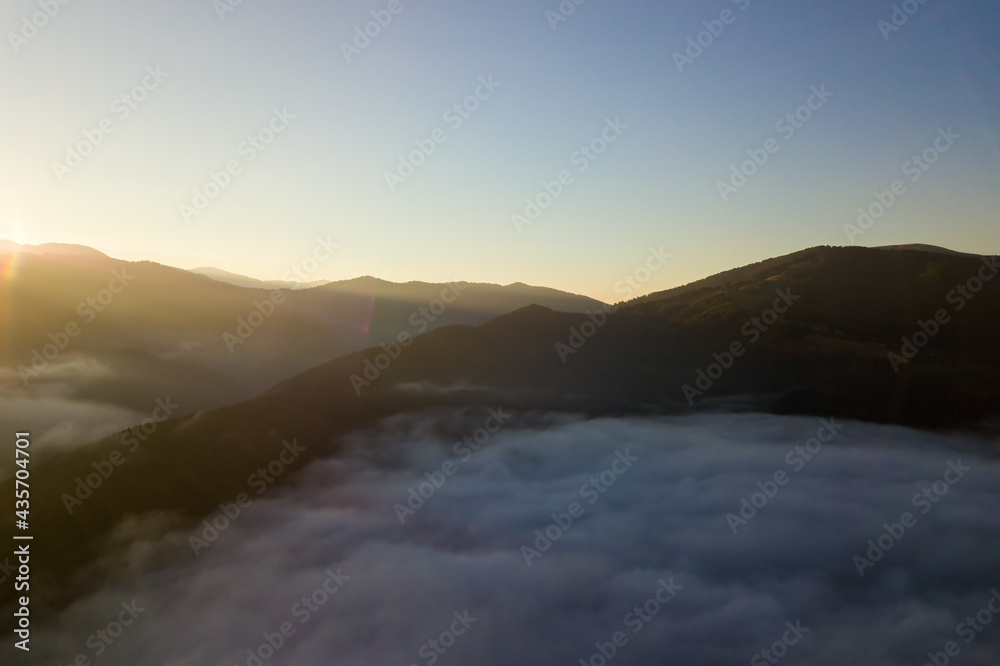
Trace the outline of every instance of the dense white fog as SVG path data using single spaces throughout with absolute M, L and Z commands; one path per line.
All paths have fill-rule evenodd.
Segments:
M 1000 607 L 1000 467 L 983 441 L 837 420 L 756 415 L 715 415 L 653 420 L 587 420 L 558 416 L 540 418 L 532 430 L 507 423 L 486 437 L 506 414 L 399 416 L 376 430 L 348 437 L 348 455 L 313 464 L 288 486 L 266 486 L 214 540 L 202 529 L 139 537 L 147 529 L 133 524 L 121 537 L 134 539 L 130 570 L 122 571 L 98 593 L 78 602 L 31 641 L 38 663 L 69 665 L 82 653 L 94 664 L 283 664 L 313 666 L 556 664 L 713 665 L 746 663 L 921 665 L 950 648 L 962 666 L 994 666 L 1000 657 L 1000 621 L 988 607 Z M 443 427 L 483 441 L 480 450 L 437 435 Z

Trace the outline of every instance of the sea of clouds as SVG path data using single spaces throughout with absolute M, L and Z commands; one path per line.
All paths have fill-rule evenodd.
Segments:
M 94 664 L 373 666 L 378 665 L 622 665 L 841 664 L 923 665 L 953 642 L 954 663 L 981 666 L 1000 664 L 1000 616 L 970 633 L 966 619 L 985 609 L 1000 583 L 1000 470 L 993 443 L 980 439 L 828 419 L 742 414 L 650 419 L 585 419 L 558 414 L 505 423 L 493 433 L 476 433 L 489 414 L 401 416 L 346 439 L 346 454 L 312 464 L 288 486 L 270 488 L 195 556 L 190 531 L 157 531 L 155 519 L 119 534 L 132 542 L 128 560 L 97 593 L 80 600 L 33 637 L 33 659 L 63 666 L 83 655 Z M 450 432 L 468 432 L 468 443 L 440 436 L 442 419 Z

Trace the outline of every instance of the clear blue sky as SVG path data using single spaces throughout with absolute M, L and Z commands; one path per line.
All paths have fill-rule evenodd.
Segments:
M 91 245 L 113 256 L 190 267 L 209 265 L 262 278 L 277 278 L 313 250 L 318 236 L 331 236 L 342 248 L 312 279 L 340 279 L 369 274 L 392 280 L 528 282 L 615 300 L 614 284 L 645 261 L 650 246 L 663 247 L 673 258 L 643 289 L 664 289 L 735 266 L 819 244 L 849 244 L 843 227 L 898 177 L 908 189 L 855 244 L 932 243 L 966 251 L 996 253 L 1000 192 L 1000 3 L 928 1 L 886 40 L 877 22 L 891 20 L 893 2 L 720 0 L 663 2 L 588 0 L 554 30 L 544 12 L 559 9 L 557 0 L 401 0 L 402 11 L 348 63 L 341 47 L 390 0 L 245 0 L 220 20 L 217 1 L 70 1 L 28 40 L 11 39 L 40 7 L 34 0 L 9 0 L 0 11 L 0 91 L 0 236 L 20 242 L 71 242 Z M 742 188 L 723 202 L 717 183 L 771 137 L 779 148 Z M 447 138 L 406 182 L 391 190 L 384 175 L 439 127 Z M 565 169 L 574 179 L 538 220 L 518 233 L 511 219 Z M 241 171 L 204 211 L 186 221 L 179 208 L 233 159 Z M 60 178 L 53 165 L 107 117 L 115 127 L 80 165 Z M 732 22 L 680 73 L 673 56 L 727 8 Z M 902 165 L 934 144 L 939 127 L 962 135 L 915 183 Z M 296 116 L 251 163 L 240 143 L 267 126 L 276 107 Z M 834 93 L 790 138 L 775 123 L 806 102 L 814 85 Z M 583 173 L 577 149 L 600 135 L 609 117 L 628 126 Z M 444 115 L 490 77 L 501 84 L 459 125 Z M 152 88 L 132 110 L 119 101 L 145 79 Z M 168 75 L 158 84 L 144 72 L 157 66 Z

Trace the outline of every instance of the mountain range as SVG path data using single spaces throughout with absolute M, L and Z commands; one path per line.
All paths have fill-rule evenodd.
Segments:
M 140 430 L 124 430 L 86 445 L 60 449 L 35 468 L 33 517 L 47 539 L 38 545 L 39 570 L 50 574 L 48 603 L 58 608 L 89 588 L 114 560 L 113 530 L 130 516 L 171 516 L 172 525 L 192 526 L 246 490 L 247 478 L 294 442 L 303 449 L 277 484 L 293 479 L 293 470 L 340 450 L 350 434 L 396 415 L 434 409 L 504 410 L 529 426 L 535 413 L 554 411 L 594 415 L 675 415 L 701 410 L 804 414 L 951 431 L 995 431 L 1000 413 L 1000 268 L 996 257 L 968 255 L 924 247 L 868 248 L 817 247 L 729 271 L 685 286 L 611 306 L 577 296 L 522 286 L 474 285 L 423 332 L 410 325 L 410 315 L 440 295 L 447 285 L 395 285 L 369 278 L 284 293 L 288 303 L 235 354 L 228 353 L 220 336 L 267 294 L 155 264 L 127 264 L 136 281 L 80 341 L 77 351 L 103 358 L 134 353 L 138 365 L 176 369 L 166 382 L 209 381 L 232 387 L 221 407 L 162 420 L 130 447 Z M 20 255 L 3 318 L 14 323 L 3 346 L 11 364 L 61 323 L 76 302 L 98 289 L 121 264 L 87 254 L 55 257 Z M 124 462 L 91 493 L 79 490 L 81 481 L 114 455 Z M 146 409 L 164 395 L 157 377 L 141 384 Z M 117 384 L 106 391 L 116 400 L 126 384 Z M 8 478 L 0 493 L 14 493 Z
M 4 275 L 0 320 L 11 324 L 0 329 L 0 382 L 8 400 L 18 400 L 30 414 L 44 444 L 78 444 L 128 424 L 152 408 L 156 400 L 170 396 L 179 405 L 181 415 L 247 400 L 276 383 L 336 357 L 396 339 L 402 334 L 416 336 L 445 325 L 477 325 L 533 303 L 569 313 L 602 308 L 600 301 L 550 289 L 525 285 L 394 283 L 368 277 L 291 289 L 215 270 L 187 271 L 150 262 L 124 262 L 87 247 L 55 244 L 21 247 L 6 240 L 0 247 L 0 275 Z M 15 428 L 9 412 L 0 414 L 0 428 Z M 82 427 L 76 418 L 85 409 L 92 423 Z

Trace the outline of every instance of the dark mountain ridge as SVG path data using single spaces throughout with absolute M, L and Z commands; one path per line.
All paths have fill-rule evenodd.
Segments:
M 475 410 L 501 406 L 521 418 L 538 411 L 573 411 L 585 414 L 675 414 L 704 409 L 750 409 L 789 414 L 805 414 L 929 428 L 990 432 L 1000 409 L 1000 283 L 994 258 L 911 251 L 818 247 L 760 263 L 620 305 L 613 313 L 567 314 L 532 305 L 477 326 L 447 325 L 402 345 L 378 346 L 332 360 L 281 383 L 250 401 L 162 424 L 101 488 L 68 515 L 66 502 L 78 480 L 92 471 L 92 464 L 123 448 L 120 438 L 110 438 L 57 456 L 37 468 L 34 520 L 47 539 L 38 544 L 40 570 L 51 573 L 50 603 L 58 607 L 94 581 L 80 568 L 100 555 L 108 559 L 110 530 L 128 515 L 170 514 L 189 527 L 245 489 L 248 475 L 278 454 L 293 437 L 307 448 L 293 468 L 338 451 L 342 436 L 396 414 L 439 408 Z

